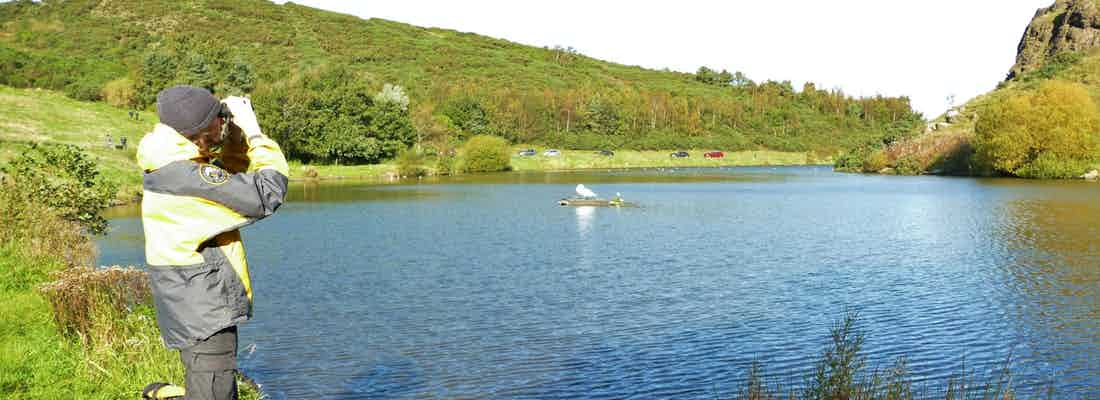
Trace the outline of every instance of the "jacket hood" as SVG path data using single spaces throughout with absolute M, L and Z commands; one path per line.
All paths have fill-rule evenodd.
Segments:
M 140 142 L 137 152 L 137 161 L 139 166 L 146 171 L 156 170 L 168 164 L 176 161 L 194 159 L 201 156 L 197 146 L 170 127 L 158 122 L 152 132 L 145 135 Z

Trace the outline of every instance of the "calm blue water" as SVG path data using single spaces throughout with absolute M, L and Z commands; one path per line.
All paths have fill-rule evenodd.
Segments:
M 332 184 L 295 186 L 290 201 L 277 215 L 244 231 L 255 288 L 255 319 L 243 327 L 241 365 L 274 399 L 535 398 L 710 398 L 735 394 L 753 360 L 762 361 L 769 376 L 796 386 L 804 381 L 828 339 L 829 328 L 849 310 L 859 312 L 870 365 L 886 368 L 899 356 L 907 356 L 910 373 L 933 391 L 966 369 L 987 377 L 1008 365 L 1016 374 L 1012 384 L 1024 395 L 1052 384 L 1061 398 L 1100 396 L 1100 184 L 926 177 L 895 177 L 836 174 L 826 168 L 790 167 L 549 174 L 502 174 L 405 185 Z M 112 221 L 115 231 L 100 243 L 100 264 L 143 264 L 142 231 L 133 210 L 118 210 Z M 559 208 L 554 201 L 570 194 L 579 182 L 608 197 L 618 191 L 641 208 Z

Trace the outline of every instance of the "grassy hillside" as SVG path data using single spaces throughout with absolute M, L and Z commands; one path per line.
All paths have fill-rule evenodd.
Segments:
M 223 93 L 280 91 L 318 69 L 339 69 L 374 91 L 388 83 L 403 86 L 410 101 L 403 117 L 411 120 L 421 140 L 442 146 L 473 134 L 492 133 L 518 143 L 540 143 L 562 147 L 656 149 L 682 147 L 832 152 L 846 146 L 904 134 L 920 122 L 906 98 L 851 99 L 838 91 L 821 91 L 810 85 L 797 91 L 785 82 L 754 82 L 732 75 L 702 70 L 697 74 L 657 71 L 596 60 L 566 48 L 538 48 L 453 30 L 424 28 L 378 19 L 367 20 L 292 4 L 278 5 L 262 0 L 178 1 L 160 0 L 81 0 L 33 2 L 23 0 L 0 4 L 0 83 L 21 87 L 41 87 L 64 91 L 73 98 L 92 100 L 104 98 L 122 106 L 148 107 L 156 91 L 168 84 L 184 82 L 202 84 Z M 327 132 L 306 132 L 319 138 Z M 363 135 L 382 135 L 370 130 Z
M 140 120 L 132 120 L 127 111 L 101 103 L 83 102 L 74 100 L 54 91 L 31 89 L 16 89 L 0 85 L 0 164 L 20 154 L 32 143 L 56 143 L 76 145 L 94 157 L 100 165 L 100 171 L 110 178 L 120 183 L 123 189 L 119 199 L 131 199 L 139 193 L 141 182 L 141 175 L 135 160 L 135 152 L 138 141 L 146 133 L 156 120 L 155 114 L 150 112 L 140 112 Z M 125 150 L 106 146 L 107 135 L 117 145 L 122 137 L 127 139 L 128 145 Z

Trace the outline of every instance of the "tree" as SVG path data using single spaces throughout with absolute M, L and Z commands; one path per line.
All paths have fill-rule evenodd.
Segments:
M 718 83 L 722 85 L 730 85 L 733 81 L 734 75 L 727 71 L 728 70 L 723 69 L 717 76 Z
M 137 100 L 140 106 L 146 106 L 155 103 L 157 94 L 162 90 L 170 85 L 175 78 L 178 66 L 173 56 L 169 54 L 158 51 L 148 51 L 142 58 L 137 85 Z
M 731 82 L 733 86 L 739 87 L 748 86 L 754 85 L 754 82 L 750 79 L 743 73 L 740 71 L 736 71 L 733 75 Z
M 584 125 L 586 129 L 592 132 L 607 135 L 614 135 L 619 133 L 622 128 L 622 124 L 621 117 L 616 106 L 600 96 L 595 96 L 586 104 L 584 118 Z
M 443 108 L 442 112 L 454 125 L 458 130 L 457 135 L 459 139 L 476 135 L 487 134 L 491 132 L 491 123 L 488 114 L 482 104 L 474 98 L 469 96 L 465 96 L 448 102 Z
M 400 86 L 386 83 L 381 91 L 374 96 L 374 102 L 381 104 L 392 104 L 398 107 L 402 111 L 408 111 L 409 97 L 405 94 L 404 89 Z
M 399 102 L 378 102 L 379 92 L 372 91 L 368 81 L 343 65 L 332 65 L 309 71 L 294 77 L 288 82 L 257 88 L 253 102 L 262 125 L 268 133 L 280 143 L 289 156 L 308 162 L 312 161 L 346 163 L 375 163 L 394 156 L 415 141 L 415 135 L 408 109 Z M 390 93 L 396 93 L 391 86 Z
M 194 54 L 187 58 L 186 69 L 182 78 L 183 83 L 190 85 L 207 89 L 213 93 L 217 84 L 217 80 L 211 67 L 207 61 L 206 57 L 200 54 Z
M 1095 160 L 1100 142 L 1100 112 L 1084 85 L 1062 81 L 1046 81 L 1033 91 L 1008 93 L 991 101 L 981 112 L 975 128 L 976 134 L 975 145 L 980 165 L 993 171 L 1029 178 L 1069 178 L 1081 174 L 1089 162 Z
M 250 63 L 242 57 L 237 57 L 226 76 L 222 91 L 225 95 L 235 95 L 239 96 L 251 93 L 254 90 L 256 78 Z

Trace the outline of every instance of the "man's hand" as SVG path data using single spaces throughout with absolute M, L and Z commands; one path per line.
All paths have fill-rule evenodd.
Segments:
M 243 131 L 245 137 L 249 139 L 254 137 L 263 135 L 252 107 L 249 99 L 242 97 L 232 96 L 222 100 L 228 107 L 232 115 L 230 127 L 232 129 L 234 125 Z

